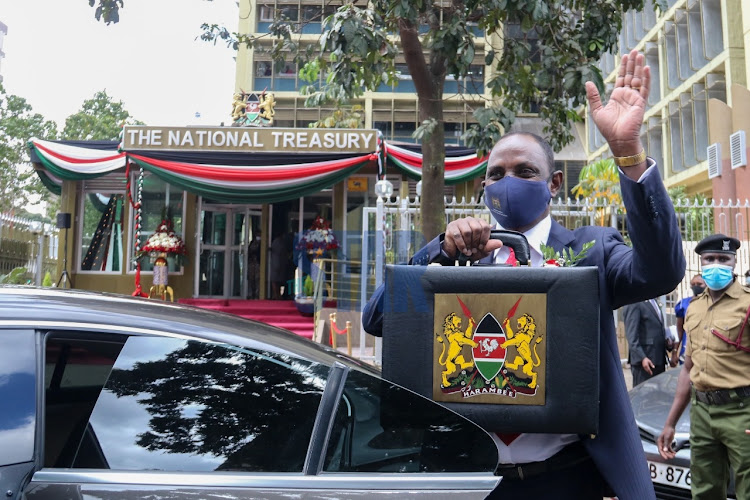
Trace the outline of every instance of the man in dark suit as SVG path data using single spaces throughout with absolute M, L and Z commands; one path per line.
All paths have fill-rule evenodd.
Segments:
M 631 366 L 631 371 L 633 379 L 633 387 L 656 375 L 665 371 L 666 367 L 666 360 L 667 344 L 661 310 L 657 302 L 653 299 L 628 305 L 623 308 L 623 318 L 629 346 L 628 360 Z
M 500 228 L 517 230 L 525 234 L 532 249 L 532 265 L 542 264 L 541 244 L 553 247 L 558 253 L 568 247 L 577 255 L 586 243 L 595 241 L 578 265 L 598 267 L 600 296 L 600 413 L 599 434 L 595 436 L 536 434 L 522 434 L 509 443 L 497 441 L 503 479 L 489 498 L 525 498 L 565 500 L 601 500 L 607 484 L 621 500 L 651 500 L 655 495 L 623 378 L 612 312 L 615 308 L 672 291 L 684 276 L 685 262 L 673 207 L 653 160 L 647 159 L 639 138 L 648 92 L 650 73 L 642 55 L 634 51 L 623 58 L 618 78 L 606 107 L 602 106 L 596 87 L 587 81 L 587 92 L 593 120 L 607 141 L 619 167 L 623 200 L 627 211 L 628 227 L 633 246 L 627 246 L 615 228 L 583 226 L 570 232 L 550 217 L 549 200 L 558 194 L 562 185 L 562 172 L 554 170 L 553 153 L 548 143 L 537 136 L 525 133 L 507 134 L 492 149 L 484 182 L 485 200 Z M 410 264 L 452 263 L 461 252 L 473 261 L 506 262 L 509 252 L 499 241 L 489 239 L 491 226 L 485 220 L 466 218 L 450 222 L 445 232 L 415 254 Z M 374 335 L 382 334 L 384 289 L 381 285 L 363 310 L 364 329 Z

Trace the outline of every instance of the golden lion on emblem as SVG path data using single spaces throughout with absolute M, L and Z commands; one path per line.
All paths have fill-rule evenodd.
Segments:
M 513 371 L 521 366 L 523 373 L 532 378 L 529 388 L 535 388 L 537 384 L 537 374 L 532 368 L 540 366 L 540 359 L 537 350 L 537 346 L 542 340 L 541 335 L 535 339 L 533 353 L 536 357 L 536 364 L 532 360 L 532 353 L 531 344 L 536 334 L 536 326 L 534 318 L 528 314 L 525 314 L 517 320 L 517 330 L 514 335 L 508 320 L 504 325 L 506 332 L 507 339 L 500 347 L 506 349 L 510 346 L 515 346 L 518 354 L 512 362 L 506 362 L 505 366 Z
M 461 318 L 454 313 L 451 313 L 445 318 L 443 326 L 444 328 L 442 336 L 437 334 L 437 341 L 443 344 L 442 353 L 438 360 L 439 364 L 446 368 L 442 372 L 442 383 L 443 387 L 449 387 L 448 377 L 458 371 L 458 369 L 465 369 L 474 366 L 474 360 L 467 361 L 462 353 L 463 346 L 468 345 L 473 348 L 479 346 L 473 339 L 473 329 L 475 325 L 473 318 L 469 318 L 469 325 L 465 332 L 461 332 Z

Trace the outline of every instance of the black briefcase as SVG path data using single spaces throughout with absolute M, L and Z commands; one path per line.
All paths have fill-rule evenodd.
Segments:
M 395 265 L 386 268 L 382 364 L 384 377 L 448 407 L 474 421 L 490 432 L 514 433 L 519 432 L 596 434 L 598 430 L 599 390 L 599 305 L 598 272 L 597 267 L 459 266 L 413 266 Z M 513 248 L 520 264 L 528 263 L 528 244 L 521 233 L 492 232 Z

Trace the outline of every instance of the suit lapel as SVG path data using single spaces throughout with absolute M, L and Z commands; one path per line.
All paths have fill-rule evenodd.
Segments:
M 574 233 L 562 226 L 553 219 L 547 243 L 547 246 L 551 246 L 556 252 L 561 252 L 564 248 L 572 246 L 575 240 Z
M 646 305 L 651 311 L 651 312 L 656 318 L 659 322 L 660 323 L 662 323 L 661 312 L 656 309 L 654 302 L 651 301 L 654 299 L 648 299 L 650 300 L 646 301 Z

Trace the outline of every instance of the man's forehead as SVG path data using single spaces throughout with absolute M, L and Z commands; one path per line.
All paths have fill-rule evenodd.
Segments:
M 490 154 L 489 163 L 490 167 L 494 166 L 493 162 L 504 161 L 523 161 L 537 163 L 541 163 L 542 166 L 546 164 L 546 157 L 543 149 L 533 137 L 522 134 L 514 134 L 516 135 L 501 139 L 493 148 Z

